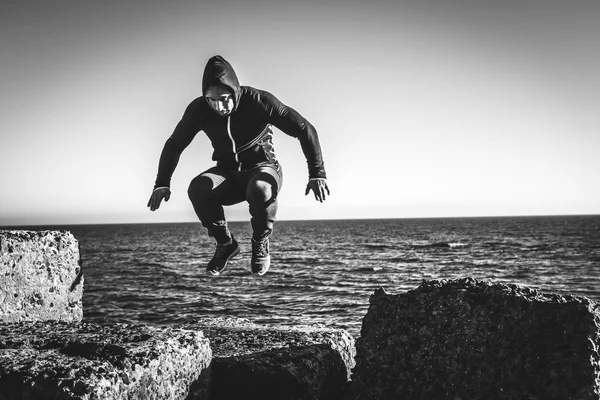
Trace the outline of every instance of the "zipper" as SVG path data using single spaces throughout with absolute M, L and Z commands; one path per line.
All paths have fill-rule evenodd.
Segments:
M 229 115 L 227 118 L 227 132 L 230 139 L 232 143 L 232 148 L 235 161 L 238 163 L 238 171 L 241 171 L 241 164 L 239 161 L 238 155 L 237 153 L 236 144 L 231 132 L 231 128 L 230 125 L 231 121 L 231 117 Z

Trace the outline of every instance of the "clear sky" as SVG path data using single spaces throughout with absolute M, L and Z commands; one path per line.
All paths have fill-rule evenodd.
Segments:
M 305 116 L 318 129 L 332 196 L 322 205 L 304 194 L 308 170 L 298 142 L 276 130 L 275 147 L 284 166 L 285 180 L 280 198 L 279 219 L 574 214 L 600 214 L 600 2 L 596 0 L 481 0 L 257 1 L 43 1 L 11 0 L 0 4 L 0 225 L 192 221 L 196 219 L 186 193 L 191 178 L 213 165 L 209 141 L 201 132 L 184 153 L 172 180 L 172 199 L 153 214 L 146 206 L 155 178 L 161 148 L 191 100 L 201 95 L 201 74 L 208 57 L 219 53 L 231 62 L 243 84 L 267 90 Z M 231 219 L 248 219 L 246 204 L 227 209 Z

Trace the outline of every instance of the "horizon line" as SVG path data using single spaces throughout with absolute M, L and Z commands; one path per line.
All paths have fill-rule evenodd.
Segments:
M 343 218 L 325 218 L 303 219 L 284 219 L 278 220 L 275 222 L 294 222 L 317 221 L 348 221 L 371 220 L 406 220 L 429 219 L 465 219 L 488 218 L 525 218 L 548 217 L 600 217 L 600 214 L 522 214 L 520 215 L 502 215 L 458 216 L 413 217 L 365 217 Z M 119 225 L 151 225 L 174 224 L 188 224 L 199 223 L 201 221 L 179 220 L 177 221 L 142 222 L 84 223 L 69 223 L 47 224 L 30 224 L 8 225 L 0 225 L 0 230 L 5 230 L 6 228 L 49 227 L 59 227 L 63 226 L 67 227 L 78 226 L 96 226 Z M 251 221 L 244 219 L 232 219 L 227 222 L 249 222 Z

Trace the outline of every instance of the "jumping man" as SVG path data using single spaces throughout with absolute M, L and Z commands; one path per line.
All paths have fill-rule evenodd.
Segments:
M 271 125 L 298 139 L 307 161 L 309 178 L 305 194 L 312 190 L 317 201 L 323 202 L 330 193 L 326 181 L 326 176 L 318 136 L 314 127 L 295 110 L 283 104 L 271 93 L 247 86 L 241 86 L 231 65 L 222 56 L 214 56 L 208 60 L 203 76 L 202 84 L 203 96 L 192 101 L 185 111 L 182 118 L 165 144 L 161 154 L 154 189 L 147 206 L 153 211 L 158 209 L 163 199 L 168 202 L 170 195 L 170 181 L 181 154 L 199 131 L 204 131 L 210 140 L 214 150 L 212 158 L 217 164 L 194 178 L 190 184 L 188 194 L 198 217 L 210 236 L 216 240 L 216 250 L 207 267 L 207 274 L 218 275 L 224 271 L 229 260 L 240 252 L 240 247 L 228 228 L 223 206 L 248 201 L 251 216 L 252 238 L 251 272 L 264 275 L 270 267 L 269 238 L 272 232 L 277 210 L 277 197 L 282 185 L 282 169 L 274 151 Z

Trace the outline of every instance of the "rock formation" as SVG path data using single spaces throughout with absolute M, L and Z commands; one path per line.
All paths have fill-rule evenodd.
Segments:
M 208 390 L 208 399 L 215 400 L 241 398 L 249 396 L 262 399 L 335 400 L 342 398 L 351 369 L 354 365 L 354 340 L 346 331 L 317 325 L 287 326 L 262 326 L 243 319 L 225 319 L 203 318 L 181 326 L 186 329 L 195 329 L 203 331 L 211 343 L 213 358 L 210 369 L 210 384 Z
M 512 285 L 494 284 L 467 278 L 448 281 L 426 281 L 413 291 L 391 296 L 380 289 L 371 297 L 369 310 L 364 318 L 360 337 L 357 341 L 356 367 L 353 371 L 352 399 L 576 399 L 598 399 L 600 392 L 600 365 L 599 344 L 600 310 L 597 304 L 584 297 L 545 294 L 529 288 Z
M 44 321 L 43 322 L 0 323 L 0 400 L 77 399 L 140 399 L 184 399 L 187 395 L 191 384 L 201 379 L 201 374 L 210 364 L 211 354 L 209 342 L 200 331 L 151 327 L 140 325 L 71 323 Z
M 55 231 L 0 231 L 0 322 L 55 320 L 68 321 L 82 321 L 82 304 L 83 282 L 82 272 L 79 262 L 79 254 L 78 243 L 70 233 Z

